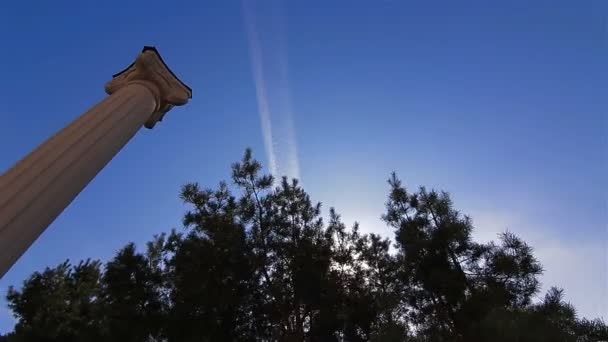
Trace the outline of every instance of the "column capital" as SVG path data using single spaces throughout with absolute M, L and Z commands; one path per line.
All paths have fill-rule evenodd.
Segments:
M 145 124 L 145 128 L 151 128 L 159 121 L 161 121 L 165 113 L 169 111 L 173 106 L 185 105 L 192 96 L 192 90 L 174 74 L 162 59 L 158 51 L 153 47 L 146 46 L 131 65 L 113 76 L 113 77 L 105 86 L 105 90 L 109 95 L 115 92 L 129 84 L 136 83 L 141 83 L 147 86 L 155 95 L 157 102 L 157 107 L 155 112 Z

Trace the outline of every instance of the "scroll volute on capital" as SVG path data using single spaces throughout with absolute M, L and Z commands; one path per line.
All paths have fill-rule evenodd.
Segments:
M 180 106 L 186 104 L 192 96 L 192 90 L 175 75 L 164 62 L 155 47 L 145 47 L 133 63 L 123 70 L 113 76 L 112 80 L 106 83 L 105 89 L 108 94 L 112 94 L 128 84 L 139 83 L 147 87 L 154 94 L 157 105 L 155 113 L 151 115 L 150 119 L 146 122 L 145 127 L 152 128 L 156 122 L 161 121 L 165 114 L 174 106 Z

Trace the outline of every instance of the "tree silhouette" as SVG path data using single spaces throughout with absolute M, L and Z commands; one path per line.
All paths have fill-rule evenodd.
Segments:
M 502 233 L 497 242 L 479 244 L 472 239 L 472 220 L 457 211 L 447 193 L 420 188 L 417 192 L 408 192 L 394 173 L 389 180 L 390 190 L 383 219 L 395 232 L 394 241 L 375 234 L 362 234 L 357 224 L 348 229 L 332 207 L 326 221 L 322 217 L 321 204 L 312 202 L 297 180 L 278 179 L 262 173 L 262 167 L 247 149 L 242 160 L 232 165 L 232 185 L 223 182 L 215 189 L 206 189 L 195 183 L 184 185 L 179 196 L 190 207 L 183 220 L 184 232 L 173 231 L 154 237 L 140 253 L 133 244 L 128 244 L 106 263 L 87 260 L 74 265 L 67 261 L 53 268 L 32 274 L 19 289 L 10 288 L 6 297 L 17 320 L 14 333 L 0 337 L 0 341 L 361 341 L 593 341 L 608 340 L 608 329 L 602 320 L 578 319 L 574 308 L 563 300 L 563 291 L 552 287 L 541 302 L 531 300 L 539 291 L 538 277 L 543 271 L 530 246 L 510 232 Z

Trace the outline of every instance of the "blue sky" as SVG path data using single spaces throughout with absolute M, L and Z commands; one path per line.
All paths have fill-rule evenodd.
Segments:
M 106 96 L 102 87 L 112 74 L 127 66 L 144 45 L 155 45 L 172 68 L 193 90 L 193 99 L 187 106 L 173 109 L 153 130 L 141 130 L 0 281 L 2 295 L 9 285 L 19 285 L 30 273 L 66 259 L 107 258 L 130 240 L 141 245 L 154 234 L 179 226 L 185 209 L 176 195 L 181 184 L 194 180 L 210 187 L 229 176 L 229 164 L 239 158 L 246 147 L 252 147 L 260 160 L 274 159 L 278 172 L 298 175 L 313 198 L 337 209 L 348 223 L 360 220 L 363 231 L 393 234 L 379 220 L 387 192 L 385 180 L 394 169 L 411 189 L 420 185 L 451 191 L 457 207 L 474 218 L 477 239 L 488 241 L 507 228 L 531 242 L 546 269 L 542 284 L 561 286 L 582 315 L 608 317 L 608 236 L 607 225 L 608 121 L 606 113 L 608 3 L 604 1 L 513 0 L 491 1 L 317 1 L 253 1 L 243 8 L 241 0 L 164 2 L 8 1 L 0 3 L 0 38 L 5 48 L 0 56 L 0 170 L 5 170 L 57 130 Z M 12 328 L 13 320 L 5 308 L 0 308 L 0 332 Z M 260 114 L 259 99 L 269 102 L 268 112 Z M 262 129 L 267 119 L 272 130 Z

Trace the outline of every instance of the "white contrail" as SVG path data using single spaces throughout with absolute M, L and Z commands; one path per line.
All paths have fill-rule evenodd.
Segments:
M 282 22 L 279 22 L 278 28 L 274 32 L 278 38 L 279 46 L 272 49 L 273 54 L 269 54 L 270 59 L 276 59 L 276 64 L 269 63 L 265 65 L 279 76 L 277 77 L 264 77 L 273 75 L 265 74 L 263 49 L 257 27 L 256 18 L 249 0 L 243 0 L 243 13 L 250 51 L 253 75 L 264 143 L 271 174 L 278 176 L 286 175 L 291 178 L 299 178 L 299 167 L 292 107 L 289 90 L 287 57 L 286 59 Z M 275 80 L 279 83 L 274 86 L 268 84 L 267 80 Z
M 265 81 L 264 83 L 262 56 L 258 35 L 253 14 L 247 5 L 247 0 L 243 0 L 243 11 L 246 29 L 249 43 L 254 80 L 259 113 L 264 144 L 271 174 L 276 175 L 277 171 L 276 157 L 274 151 L 270 113 L 266 92 Z
M 278 16 L 280 24 L 279 35 L 279 54 L 279 68 L 281 84 L 280 89 L 284 89 L 285 92 L 283 97 L 286 121 L 287 153 L 287 167 L 288 175 L 293 178 L 300 178 L 299 171 L 299 165 L 297 149 L 295 128 L 294 121 L 289 84 L 287 57 L 285 51 L 285 45 L 284 26 L 282 20 L 283 16 Z

